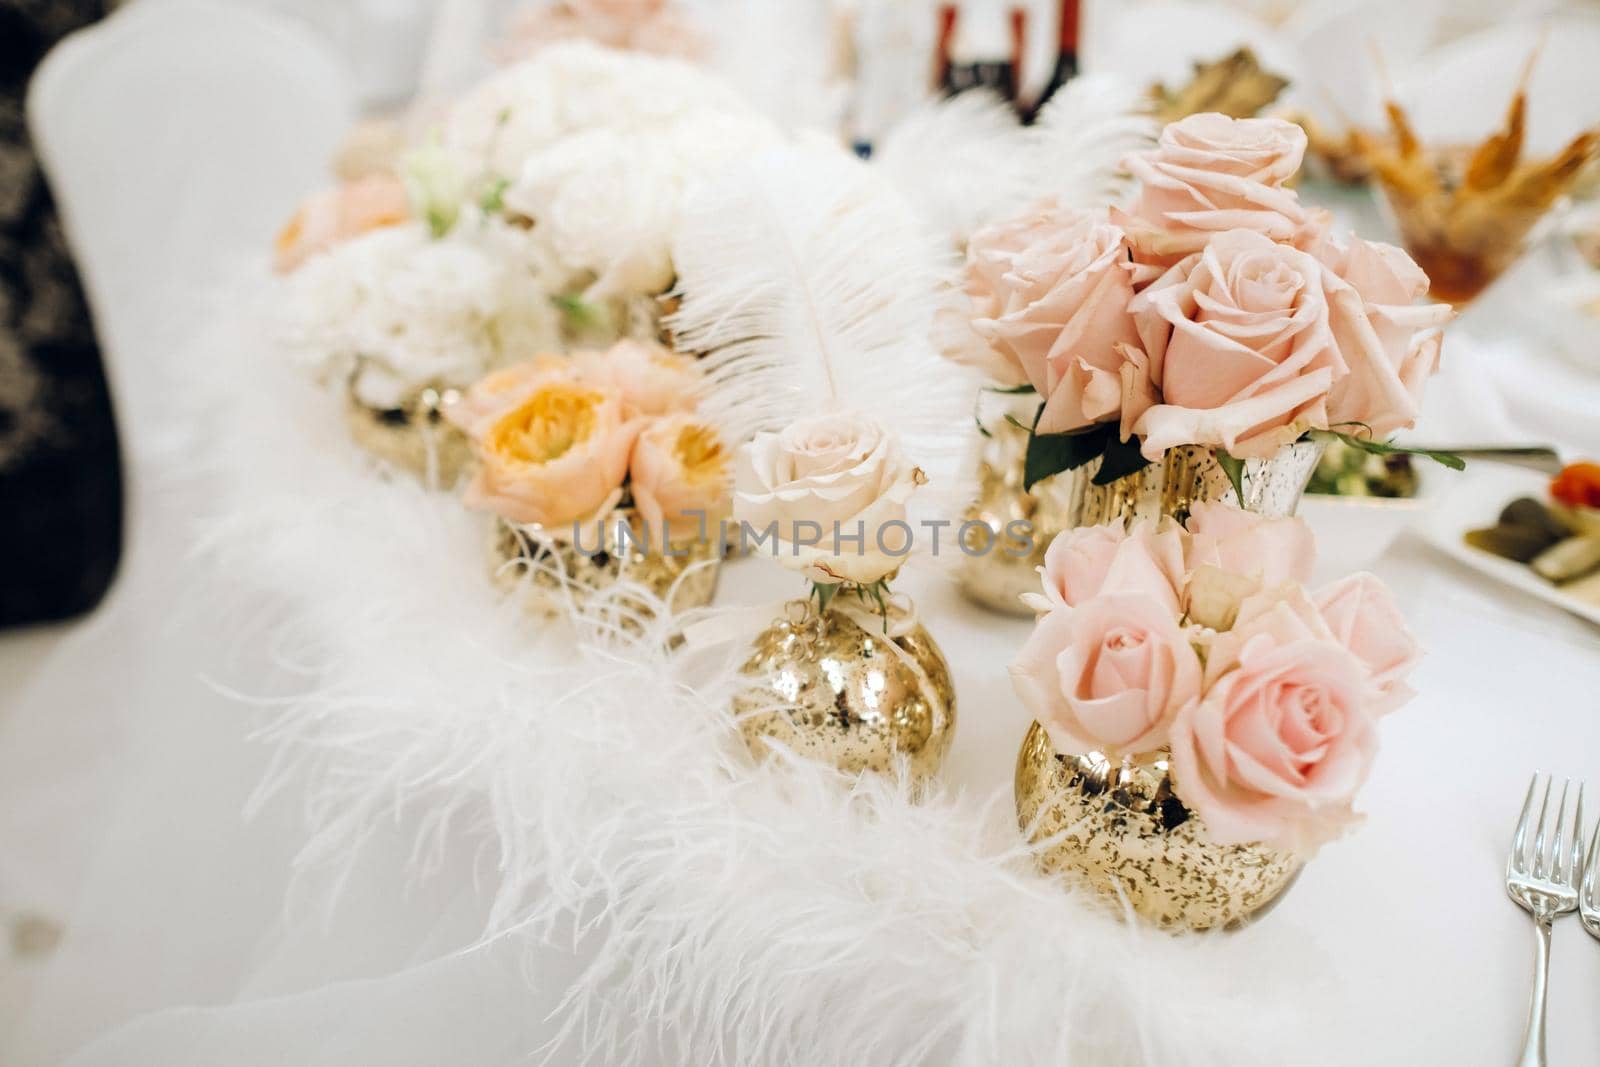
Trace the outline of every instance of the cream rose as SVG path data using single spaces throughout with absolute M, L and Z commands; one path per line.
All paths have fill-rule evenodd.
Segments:
M 1009 382 L 1020 372 L 1046 403 L 1037 427 L 1040 433 L 1067 433 L 1103 422 L 1130 423 L 1149 402 L 1149 380 L 1128 306 L 1134 295 L 1132 268 L 1124 233 L 1099 214 L 1074 210 L 1048 199 L 1017 219 L 980 229 L 969 241 L 964 285 L 974 311 L 973 329 L 991 345 L 1010 372 L 999 376 Z
M 1337 316 L 1333 321 L 1334 333 L 1350 373 L 1335 384 L 1330 393 L 1328 409 L 1332 426 L 1344 432 L 1370 434 L 1380 440 L 1413 425 L 1419 413 L 1424 385 L 1437 369 L 1442 341 L 1442 329 L 1456 314 L 1448 304 L 1415 304 L 1429 289 L 1429 278 L 1404 250 L 1389 244 L 1368 242 L 1352 235 L 1342 247 L 1326 235 L 1310 249 L 1335 279 L 1352 288 L 1362 301 L 1362 313 Z
M 758 536 L 771 527 L 777 536 L 777 559 L 819 583 L 874 583 L 897 569 L 910 549 L 911 532 L 906 520 L 906 502 L 924 477 L 902 454 L 897 440 L 873 420 L 861 414 L 845 413 L 803 417 L 779 433 L 760 433 L 740 451 L 733 516 Z
M 1276 243 L 1257 233 L 1239 230 L 1216 236 L 1204 251 L 1182 261 L 1135 298 L 1132 309 L 1162 402 L 1144 412 L 1134 426 L 1145 456 L 1154 462 L 1171 446 L 1190 444 L 1220 447 L 1237 457 L 1267 458 L 1312 428 L 1327 428 L 1329 391 L 1347 372 L 1330 323 L 1330 297 L 1321 263 L 1310 255 Z M 1351 313 L 1354 291 L 1343 285 L 1333 295 L 1345 315 Z
M 378 174 L 357 179 L 308 197 L 278 235 L 275 244 L 275 269 L 280 273 L 292 272 L 313 255 L 374 230 L 403 224 L 412 217 L 404 183 L 392 174 Z
M 1212 839 L 1221 844 L 1261 842 L 1306 856 L 1357 820 L 1352 800 L 1366 778 L 1377 749 L 1375 719 L 1368 705 L 1369 682 L 1363 665 L 1331 636 L 1315 607 L 1298 591 L 1247 601 L 1233 630 L 1216 637 L 1208 654 L 1204 695 L 1179 711 L 1169 730 L 1174 782 L 1183 801 L 1203 819 Z
M 1218 233 L 1238 229 L 1250 230 L 1278 242 L 1291 242 L 1315 222 L 1286 183 L 1300 168 L 1308 141 L 1302 128 L 1278 119 L 1234 119 L 1218 113 L 1202 113 L 1166 126 L 1154 151 L 1129 158 L 1126 165 L 1142 189 L 1131 210 L 1114 216 L 1126 229 L 1139 261 L 1165 267 L 1202 248 Z
M 630 485 L 635 506 L 650 528 L 652 540 L 659 542 L 663 529 L 674 544 L 696 536 L 714 536 L 719 522 L 726 516 L 729 505 L 731 458 L 714 429 L 686 414 L 675 414 L 654 421 L 639 436 L 632 455 Z
M 552 536 L 564 536 L 573 524 L 600 517 L 618 502 L 640 423 L 626 418 L 621 399 L 565 376 L 555 375 L 541 379 L 519 402 L 483 427 L 476 443 L 481 466 L 464 494 L 468 508 L 491 511 L 514 523 L 542 525 Z
M 694 358 L 654 343 L 623 339 L 603 352 L 587 350 L 573 356 L 579 374 L 585 379 L 617 393 L 633 414 L 656 416 L 692 410 L 695 406 L 695 394 L 701 382 L 701 374 Z
M 1169 724 L 1180 709 L 1200 697 L 1202 672 L 1200 659 L 1167 603 L 1145 595 L 1108 593 L 1079 607 L 1054 610 L 1039 621 L 1010 669 L 1014 687 L 1022 703 L 1047 730 L 1058 752 L 1079 753 L 1099 750 L 1137 755 L 1165 745 Z
M 1319 591 L 1313 599 L 1332 635 L 1357 658 L 1369 671 L 1376 694 L 1374 713 L 1386 714 L 1408 702 L 1416 693 L 1405 681 L 1421 657 L 1421 652 L 1386 586 L 1371 574 L 1361 573 L 1343 579 Z
M 1130 532 L 1118 524 L 1081 528 L 1060 533 L 1049 545 L 1041 571 L 1044 594 L 1025 594 L 1023 599 L 1041 613 L 1060 607 L 1077 607 L 1104 593 L 1140 594 L 1163 605 L 1172 617 L 1178 616 L 1185 569 L 1185 541 L 1182 529 L 1170 521 L 1138 523 Z

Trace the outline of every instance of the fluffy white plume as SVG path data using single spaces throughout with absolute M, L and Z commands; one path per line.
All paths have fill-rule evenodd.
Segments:
M 1055 195 L 1084 208 L 1120 202 L 1128 191 L 1131 181 L 1121 164 L 1127 156 L 1151 146 L 1158 131 L 1154 119 L 1148 115 L 1148 104 L 1138 86 L 1114 75 L 1096 74 L 1074 78 L 1053 96 L 1039 114 L 1031 131 L 1033 140 L 1029 163 L 1030 179 L 1038 196 Z
M 947 99 L 929 99 L 893 127 L 877 147 L 872 161 L 927 219 L 957 247 L 962 247 L 972 232 L 986 222 L 1015 213 L 1039 195 L 1034 167 L 1029 165 L 1031 150 L 1040 140 L 1020 125 L 1012 106 L 994 92 L 974 90 Z
M 779 430 L 801 413 L 829 410 L 864 412 L 893 432 L 934 481 L 928 502 L 956 490 L 965 452 L 965 435 L 950 432 L 969 418 L 977 379 L 940 358 L 932 338 L 941 284 L 953 265 L 947 245 L 930 232 L 881 174 L 840 149 L 808 144 L 769 152 L 702 188 L 687 206 L 672 249 L 682 304 L 670 323 L 680 348 L 708 354 L 701 412 L 722 427 L 730 440 L 742 441 L 761 430 Z
M 1233 1067 L 1303 1062 L 1316 1045 L 1317 964 L 1283 925 L 1227 937 L 1179 939 L 1113 923 L 1032 870 L 1011 816 L 1009 781 L 995 781 L 977 798 L 941 786 L 919 801 L 897 782 L 869 775 L 857 781 L 799 759 L 752 766 L 727 709 L 738 655 L 668 655 L 658 630 L 632 641 L 529 623 L 489 583 L 482 522 L 452 498 L 385 475 L 348 448 L 334 407 L 260 344 L 261 332 L 243 319 L 208 349 L 237 355 L 211 386 L 191 382 L 195 402 L 216 420 L 204 437 L 220 497 L 198 580 L 211 612 L 250 626 L 241 650 L 297 671 L 301 686 L 268 702 L 286 762 L 310 774 L 307 892 L 342 872 L 379 826 L 408 825 L 418 836 L 410 876 L 468 880 L 472 872 L 438 865 L 445 854 L 482 856 L 485 942 L 511 937 L 535 950 L 573 932 L 585 966 L 556 1012 L 569 1037 L 555 1050 L 506 1045 L 505 1061 L 632 1064 L 665 1047 L 665 1062 L 837 1065 L 1000 1064 Z M 721 582 L 729 600 L 771 569 L 751 560 Z M 519 1022 L 486 1011 L 472 1025 L 517 1035 Z M 540 1015 L 553 1008 L 549 988 L 526 1005 Z M 970 696 L 982 677 L 957 677 Z

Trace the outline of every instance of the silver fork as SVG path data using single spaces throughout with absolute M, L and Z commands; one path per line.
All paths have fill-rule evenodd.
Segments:
M 1537 950 L 1533 986 L 1523 1048 L 1516 1067 L 1546 1067 L 1545 1014 L 1552 927 L 1555 917 L 1576 910 L 1578 902 L 1577 877 L 1583 862 L 1582 818 L 1582 783 L 1577 792 L 1576 814 L 1569 824 L 1567 817 L 1567 803 L 1571 782 L 1565 781 L 1553 822 L 1548 816 L 1553 780 L 1547 780 L 1539 807 L 1536 827 L 1529 825 L 1540 775 L 1534 774 L 1518 822 L 1507 863 L 1506 880 L 1508 895 L 1534 918 L 1537 938 Z
M 1595 832 L 1590 843 L 1579 895 L 1579 909 L 1583 925 L 1591 935 L 1600 940 L 1600 822 L 1597 822 Z

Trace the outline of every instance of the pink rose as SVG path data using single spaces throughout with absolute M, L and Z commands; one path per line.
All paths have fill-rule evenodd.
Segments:
M 1019 371 L 1046 402 L 1038 432 L 1064 433 L 1119 419 L 1128 426 L 1149 401 L 1149 385 L 1128 305 L 1133 297 L 1133 275 L 1124 234 L 1099 214 L 1074 210 L 1047 199 L 1019 218 L 980 229 L 969 241 L 965 287 L 974 307 L 973 329 L 993 347 L 1012 371 L 1001 380 L 1011 380 Z
M 1233 119 L 1219 113 L 1202 113 L 1166 126 L 1156 149 L 1127 159 L 1126 165 L 1140 185 L 1140 196 L 1128 213 L 1117 212 L 1113 218 L 1126 229 L 1139 262 L 1167 268 L 1186 255 L 1202 250 L 1215 234 L 1236 229 L 1249 230 L 1278 242 L 1294 241 L 1313 221 L 1285 182 L 1299 170 L 1308 141 L 1302 128 L 1278 119 Z
M 1222 503 L 1202 502 L 1192 507 L 1187 525 L 1189 535 L 1188 567 L 1213 566 L 1230 573 L 1254 579 L 1258 588 L 1268 589 L 1288 583 L 1304 583 L 1310 579 L 1316 560 L 1316 541 L 1310 528 L 1301 518 L 1269 518 Z
M 1030 594 L 1024 599 L 1042 613 L 1058 607 L 1077 607 L 1104 593 L 1139 594 L 1162 604 L 1171 616 L 1177 617 L 1185 569 L 1184 531 L 1173 522 L 1142 522 L 1129 531 L 1116 524 L 1072 529 L 1057 536 L 1047 549 L 1042 572 L 1044 595 Z
M 1132 429 L 1143 438 L 1142 452 L 1154 462 L 1171 446 L 1190 444 L 1220 447 L 1239 458 L 1266 458 L 1310 429 L 1327 427 L 1329 391 L 1347 371 L 1330 324 L 1329 295 L 1323 283 L 1324 267 L 1312 256 L 1241 229 L 1216 236 L 1204 251 L 1180 262 L 1134 299 L 1132 309 L 1162 402 L 1144 412 Z M 1354 300 L 1353 290 L 1342 287 L 1344 303 Z
M 1174 783 L 1183 801 L 1203 819 L 1212 839 L 1223 845 L 1261 842 L 1306 856 L 1357 820 L 1352 801 L 1368 774 L 1377 746 L 1375 719 L 1367 704 L 1370 691 L 1366 670 L 1352 654 L 1332 638 L 1316 609 L 1298 593 L 1277 598 L 1259 597 L 1247 602 L 1233 631 L 1217 636 L 1208 656 L 1204 696 L 1180 709 L 1169 730 Z
M 1181 707 L 1199 699 L 1203 670 L 1198 656 L 1170 608 L 1158 599 L 1139 595 L 1105 594 L 1077 608 L 1064 608 L 1047 614 L 1038 623 L 1010 669 L 1014 687 L 1022 703 L 1046 729 L 1059 752 L 1080 753 L 1098 750 L 1134 754 L 1155 750 L 1165 744 L 1168 726 Z
M 528 58 L 542 48 L 559 41 L 578 38 L 591 40 L 611 48 L 695 59 L 705 51 L 705 42 L 688 13 L 671 0 L 558 0 L 554 4 L 542 5 L 520 13 L 507 29 L 508 44 L 501 49 L 502 61 L 513 62 Z
M 1443 326 L 1455 316 L 1449 304 L 1415 304 L 1429 289 L 1429 279 L 1405 251 L 1392 245 L 1368 242 L 1352 235 L 1343 248 L 1325 236 L 1310 249 L 1336 279 L 1352 288 L 1361 300 L 1361 313 L 1335 316 L 1332 326 L 1344 360 L 1350 371 L 1330 392 L 1328 408 L 1331 425 L 1346 432 L 1360 432 L 1363 425 L 1379 440 L 1413 425 L 1420 409 L 1423 388 L 1438 366 Z
M 649 527 L 652 541 L 659 542 L 663 527 L 673 544 L 701 534 L 708 536 L 728 510 L 731 486 L 731 454 L 725 450 L 715 430 L 681 412 L 656 420 L 640 434 L 632 452 L 630 485 L 636 508 Z
M 574 372 L 570 361 L 564 357 L 552 354 L 543 354 L 491 373 L 470 387 L 444 411 L 446 418 L 474 440 L 481 439 L 498 418 L 519 404 L 544 381 L 552 377 L 572 377 Z
M 1320 590 L 1314 600 L 1333 636 L 1359 660 L 1369 671 L 1378 695 L 1374 710 L 1375 714 L 1385 714 L 1407 703 L 1416 693 L 1404 681 L 1421 658 L 1421 652 L 1386 586 L 1374 576 L 1363 573 L 1350 576 Z
M 538 379 L 516 404 L 482 427 L 475 442 L 481 465 L 463 498 L 468 508 L 493 512 L 516 524 L 538 524 L 557 537 L 566 534 L 568 525 L 603 516 L 618 504 L 640 422 L 626 418 L 621 399 L 561 374 Z
M 379 228 L 404 224 L 411 216 L 405 185 L 393 174 L 377 174 L 351 181 L 332 189 L 324 190 L 307 198 L 290 221 L 278 234 L 275 244 L 275 270 L 280 273 L 291 272 L 315 254 Z
M 579 375 L 585 380 L 617 393 L 633 415 L 655 416 L 694 410 L 695 393 L 701 383 L 701 373 L 695 358 L 654 343 L 622 339 L 603 352 L 589 350 L 576 353 L 573 358 Z

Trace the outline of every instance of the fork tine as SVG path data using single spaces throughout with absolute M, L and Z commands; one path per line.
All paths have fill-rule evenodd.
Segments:
M 1539 779 L 1539 775 L 1536 771 L 1531 779 L 1522 809 L 1518 820 L 1508 863 L 1508 869 L 1520 873 L 1526 871 L 1526 846 L 1532 802 Z
M 1533 849 L 1533 854 L 1528 868 L 1534 878 L 1541 879 L 1545 876 L 1544 863 L 1546 844 L 1548 804 L 1553 786 L 1553 774 L 1546 781 L 1540 808 Z
M 1583 814 L 1584 782 L 1580 782 L 1576 800 L 1576 807 L 1573 825 L 1567 877 L 1563 880 L 1563 884 L 1578 887 L 1584 859 Z
M 1552 882 L 1563 883 L 1562 871 L 1564 866 L 1564 856 L 1563 847 L 1568 795 L 1570 788 L 1570 779 L 1565 779 L 1554 823 L 1554 833 L 1545 874 Z
M 1590 901 L 1592 906 L 1600 908 L 1600 823 L 1598 821 L 1589 847 L 1587 860 L 1584 870 L 1582 894 Z

